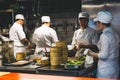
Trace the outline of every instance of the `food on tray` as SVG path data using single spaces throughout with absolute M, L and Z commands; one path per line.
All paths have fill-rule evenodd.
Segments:
M 86 58 L 86 56 L 84 55 L 78 58 L 72 58 L 74 59 L 70 58 L 69 59 L 66 63 L 68 65 L 80 65 L 84 63 Z
M 82 56 L 77 59 L 80 61 L 85 61 L 86 57 L 85 55 Z
M 16 55 L 16 59 L 17 61 L 21 60 L 25 60 L 26 58 L 26 54 L 23 52 L 17 52 Z
M 83 61 L 75 60 L 68 60 L 66 64 L 69 65 L 78 65 L 83 64 Z
M 82 55 L 84 56 L 82 56 L 78 58 L 73 57 L 75 58 L 69 58 L 67 62 L 64 64 L 64 68 L 67 69 L 79 69 L 84 67 L 85 60 L 86 56 Z
M 17 62 L 12 63 L 10 64 L 16 65 L 20 65 L 29 63 L 29 61 L 19 61 Z

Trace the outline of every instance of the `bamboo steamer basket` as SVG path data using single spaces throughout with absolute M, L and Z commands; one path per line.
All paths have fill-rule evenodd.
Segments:
M 50 66 L 50 69 L 57 69 L 61 68 L 61 66 Z
M 50 61 L 50 64 L 53 66 L 57 66 L 61 64 L 61 63 L 60 59 L 59 61 Z
M 61 48 L 66 50 L 67 48 L 67 42 L 65 41 L 58 41 L 60 42 L 56 42 L 56 46 L 59 47 L 63 47 Z
M 67 42 L 65 41 L 59 41 L 61 42 L 56 42 L 56 46 L 59 47 L 63 48 L 62 49 L 62 62 L 63 64 L 67 62 L 68 58 L 68 53 Z
M 60 65 L 62 62 L 62 51 L 61 47 L 51 47 L 50 50 L 50 64 L 53 65 Z
M 25 60 L 26 58 L 26 54 L 23 52 L 17 52 L 16 55 L 16 59 L 17 61 L 21 60 Z
M 63 64 L 67 62 L 68 58 L 68 51 L 62 51 L 62 62 Z
M 61 48 L 57 46 L 53 47 L 51 47 L 50 50 L 50 52 L 54 53 L 61 52 Z M 58 55 L 60 54 L 55 54 Z

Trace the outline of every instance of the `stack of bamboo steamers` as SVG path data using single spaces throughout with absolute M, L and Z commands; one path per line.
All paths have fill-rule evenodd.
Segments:
M 67 42 L 65 41 L 59 41 L 61 42 L 57 42 L 56 45 L 56 46 L 50 48 L 50 64 L 53 65 L 60 65 L 66 63 L 68 59 L 68 53 Z

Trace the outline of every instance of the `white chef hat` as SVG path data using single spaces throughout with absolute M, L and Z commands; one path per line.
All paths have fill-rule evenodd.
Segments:
M 17 19 L 21 19 L 25 20 L 23 15 L 21 14 L 17 14 L 15 17 L 16 21 Z
M 51 22 L 51 21 L 49 16 L 42 16 L 41 19 L 42 23 L 45 22 Z
M 89 18 L 89 14 L 86 12 L 81 12 L 80 14 L 79 12 L 78 18 Z
M 97 15 L 95 19 L 94 20 L 95 22 L 99 21 L 103 23 L 110 23 L 112 19 L 112 14 L 110 12 L 106 11 L 100 11 Z

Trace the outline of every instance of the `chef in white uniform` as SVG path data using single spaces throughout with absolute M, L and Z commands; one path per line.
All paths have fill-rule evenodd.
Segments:
M 33 37 L 33 41 L 36 45 L 35 53 L 39 53 L 41 51 L 46 52 L 50 52 L 50 47 L 59 40 L 58 39 L 58 38 L 55 30 L 50 27 L 51 23 L 51 21 L 49 16 L 43 16 L 41 17 L 42 25 L 34 31 Z
M 85 45 L 92 44 L 97 44 L 98 40 L 98 37 L 96 31 L 91 28 L 90 29 L 88 25 L 89 19 L 89 14 L 86 12 L 81 12 L 81 14 L 80 12 L 78 16 L 80 27 L 80 28 L 74 32 L 73 38 L 72 41 L 72 47 L 77 49 L 76 55 L 74 56 L 79 57 L 80 52 L 81 48 L 80 49 L 82 43 L 83 44 L 87 44 Z
M 10 40 L 14 41 L 14 57 L 16 57 L 16 53 L 19 52 L 26 52 L 26 46 L 28 46 L 30 44 L 26 37 L 24 30 L 23 32 L 23 27 L 25 20 L 23 15 L 21 14 L 17 14 L 15 17 L 16 22 L 15 20 L 15 22 L 11 27 L 9 31 L 9 36 Z
M 119 44 L 120 40 L 118 36 L 111 26 L 110 23 L 112 19 L 112 14 L 110 12 L 106 11 L 100 11 L 97 15 L 97 17 L 93 20 L 98 23 L 97 24 L 97 25 L 100 30 L 102 30 L 103 33 L 101 34 L 100 39 L 98 43 L 99 52 L 97 53 L 93 53 L 95 52 L 91 53 L 91 51 L 88 55 L 92 56 L 96 58 L 98 58 L 97 76 L 99 78 L 117 78 L 119 73 L 119 60 L 118 62 L 119 56 Z

